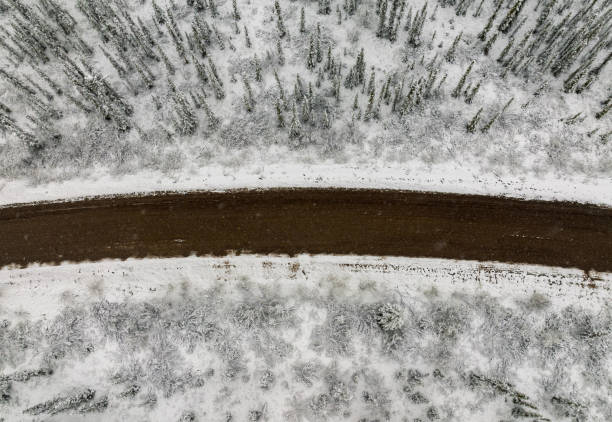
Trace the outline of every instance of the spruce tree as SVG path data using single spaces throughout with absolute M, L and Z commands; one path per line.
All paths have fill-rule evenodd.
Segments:
M 316 59 L 317 63 L 321 63 L 322 61 L 321 40 L 321 34 L 320 23 L 317 23 L 317 31 L 315 43 Z
M 479 81 L 474 88 L 471 89 L 467 95 L 465 101 L 467 104 L 471 104 L 481 86 L 481 81 Z
M 468 76 L 472 69 L 473 65 L 475 62 L 473 59 L 462 76 L 455 89 L 452 93 L 452 97 L 456 98 L 460 96 L 462 91 L 463 86 L 464 86 Z
M 375 94 L 372 90 L 369 95 L 369 98 L 367 108 L 364 117 L 364 121 L 368 121 L 373 117 L 374 113 L 374 98 Z
M 154 46 L 157 44 L 148 28 L 147 27 L 143 22 L 140 17 L 137 17 L 138 24 L 138 28 L 142 34 L 142 35 L 148 44 L 150 46 Z
M 409 10 L 407 15 L 406 22 L 403 29 L 407 32 L 410 32 L 411 28 L 412 20 L 412 5 Z
M 477 8 L 472 16 L 476 18 L 480 16 L 481 11 L 484 1 L 485 0 L 481 0 Z
M 170 8 L 167 8 L 166 11 L 167 16 L 170 24 L 169 27 L 175 34 L 178 38 L 179 40 L 183 41 L 182 34 L 181 36 L 181 32 L 179 29 L 173 14 Z
M 317 78 L 315 82 L 315 86 L 318 88 L 320 88 L 324 79 L 324 73 L 322 68 L 319 68 L 317 74 Z
M 499 33 L 500 32 L 497 32 L 493 35 L 492 35 L 485 45 L 483 49 L 483 53 L 486 57 L 487 56 L 495 42 Z
M 245 36 L 246 46 L 247 48 L 251 48 L 252 46 L 248 31 L 248 30 L 245 24 L 244 27 Z
M 176 116 L 175 123 L 177 130 L 181 135 L 193 135 L 197 127 L 197 119 L 191 107 L 184 96 L 181 93 L 177 92 L 173 96 L 174 104 L 174 108 Z
M 209 106 L 206 101 L 202 98 L 201 99 L 201 103 L 204 110 L 207 116 L 208 120 L 208 128 L 211 130 L 215 130 L 219 127 L 220 122 L 219 118 L 212 112 Z
M 232 15 L 234 20 L 237 21 L 241 19 L 241 18 L 237 5 L 237 0 L 233 0 L 232 3 L 233 9 L 233 13 Z
M 332 69 L 333 65 L 332 61 L 331 48 L 331 44 L 329 47 L 328 45 L 327 58 L 324 68 L 325 68 L 325 71 L 329 71 Z
M 301 119 L 303 123 L 307 123 L 310 121 L 311 117 L 311 110 L 310 99 L 307 95 L 302 103 L 301 118 Z
M 421 10 L 417 13 L 411 26 L 407 42 L 408 46 L 417 47 L 421 44 L 421 37 L 425 21 L 427 11 L 428 3 L 426 2 Z
M 7 106 L 1 102 L 0 103 L 0 112 L 2 112 L 6 114 L 8 114 L 12 113 L 12 109 L 11 109 Z
M 281 82 L 278 74 L 275 68 L 274 72 L 274 76 L 277 84 L 277 87 L 279 91 L 279 97 L 282 102 L 285 103 L 285 95 L 283 86 Z
M 216 25 L 213 24 L 213 30 L 215 34 L 215 37 L 219 46 L 220 49 L 223 50 L 225 49 L 225 44 L 221 35 L 221 33 L 218 29 Z
M 297 102 L 301 102 L 304 96 L 304 90 L 302 82 L 299 74 L 296 74 L 296 80 L 294 86 L 294 97 Z
M 193 61 L 195 66 L 198 77 L 202 83 L 203 85 L 207 85 L 209 82 L 210 77 L 209 79 L 208 73 L 204 64 L 200 62 L 194 57 L 193 56 Z
M 276 113 L 277 117 L 277 125 L 280 129 L 285 127 L 285 122 L 283 114 L 281 108 L 280 102 L 278 99 L 275 104 Z
M 586 74 L 593 62 L 594 61 L 590 60 L 584 63 L 571 73 L 568 77 L 563 84 L 563 92 L 568 93 L 575 91 L 576 85 L 578 84 L 579 80 L 583 78 Z
M 243 74 L 242 78 L 244 86 L 245 92 L 244 96 L 243 98 L 246 109 L 249 113 L 253 111 L 255 106 L 255 102 L 250 84 L 246 77 Z
M 210 70 L 219 84 L 219 85 L 223 86 L 224 85 L 218 74 L 216 66 L 211 57 L 209 57 L 208 60 L 208 62 Z
M 373 67 L 372 66 L 370 78 L 368 84 L 367 91 L 368 95 L 375 91 L 375 71 Z
M 152 0 L 152 6 L 154 10 L 155 20 L 161 25 L 165 24 L 166 20 L 164 15 L 160 7 L 156 4 L 155 0 Z
M 335 80 L 334 87 L 334 95 L 336 102 L 337 105 L 340 105 L 341 99 L 341 79 L 339 75 Z
M 207 47 L 210 43 L 210 39 L 206 31 L 199 20 L 196 18 L 192 25 L 192 31 L 194 43 L 197 47 L 200 52 L 202 57 L 206 57 L 208 52 Z
M 385 35 L 386 23 L 386 14 L 388 2 L 388 0 L 383 0 L 380 6 L 379 13 L 378 11 L 379 16 L 379 20 L 378 27 L 376 34 L 377 37 L 382 37 Z
M 304 33 L 306 32 L 305 15 L 305 11 L 304 7 L 301 8 L 300 21 L 300 33 Z
M 125 68 L 105 49 L 101 46 L 100 45 L 100 49 L 105 57 L 106 57 L 121 78 L 123 78 L 127 76 L 127 72 Z
M 17 77 L 8 73 L 4 69 L 0 68 L 0 76 L 1 76 L 10 83 L 16 88 L 26 94 L 31 96 L 35 96 L 36 92 L 28 86 Z
M 606 101 L 602 102 L 603 107 L 600 111 L 595 114 L 595 119 L 600 119 L 606 115 L 609 111 L 612 105 L 612 95 L 608 97 Z
M 225 93 L 222 85 L 217 77 L 213 77 L 210 79 L 215 95 L 216 99 L 220 100 L 224 98 L 225 98 Z
M 402 91 L 403 87 L 401 86 L 396 88 L 393 100 L 392 105 L 391 111 L 394 113 L 396 112 L 402 95 Z
M 514 98 L 511 98 L 504 106 L 501 111 L 495 113 L 493 117 L 482 127 L 481 132 L 484 133 L 488 132 L 488 131 L 499 117 L 503 114 L 510 105 L 513 102 Z
M 315 45 L 313 36 L 311 35 L 310 39 L 309 48 L 307 56 L 306 67 L 311 70 L 314 69 L 315 65 L 316 58 Z
M 490 30 L 499 11 L 502 5 L 503 1 L 498 1 L 496 7 L 494 11 L 488 20 L 487 23 L 483 29 L 478 35 L 478 38 L 483 41 L 485 41 L 489 31 Z
M 282 66 L 285 64 L 285 59 L 283 49 L 282 47 L 280 38 L 278 38 L 277 41 L 276 46 L 278 58 L 279 65 Z
M 257 54 L 255 54 L 254 59 L 255 76 L 255 80 L 258 82 L 260 82 L 263 80 L 262 75 L 262 70 L 261 65 L 257 56 Z
M 178 35 L 177 35 L 170 27 L 168 31 L 170 34 L 173 42 L 175 46 L 175 48 L 178 54 L 183 60 L 185 64 L 188 64 L 189 62 L 182 42 Z
M 469 133 L 474 133 L 476 130 L 477 125 L 480 120 L 480 115 L 483 109 L 482 107 L 481 107 L 472 119 L 467 123 L 466 128 Z
M 323 122 L 323 128 L 328 129 L 332 128 L 331 127 L 331 120 L 327 109 L 326 107 L 324 111 Z
M 293 103 L 292 110 L 292 118 L 290 123 L 289 134 L 289 135 L 291 139 L 295 139 L 301 137 L 302 132 L 302 128 L 296 113 L 296 108 L 295 103 Z
M 600 64 L 596 66 L 588 72 L 585 82 L 576 87 L 575 91 L 578 95 L 584 90 L 589 88 L 592 84 L 598 77 L 601 71 L 612 58 L 612 50 L 604 59 Z
M 390 39 L 392 38 L 393 31 L 394 31 L 396 17 L 400 6 L 400 0 L 392 0 L 391 10 L 390 11 L 388 19 L 388 24 L 386 30 L 386 37 Z
M 510 38 L 507 44 L 500 54 L 501 55 L 497 58 L 497 62 L 498 62 L 502 63 L 512 48 L 514 43 L 514 38 Z
M 527 0 L 517 0 L 512 6 L 504 18 L 499 25 L 498 29 L 503 33 L 507 33 L 511 28 L 522 9 L 526 1 Z
M 282 12 L 278 0 L 275 0 L 275 9 L 277 16 L 277 28 L 279 33 L 279 37 L 282 38 L 287 34 L 287 31 L 283 21 Z
M 462 38 L 463 32 L 462 30 L 457 36 L 450 47 L 445 56 L 446 61 L 450 63 L 453 63 L 455 59 L 455 54 L 456 48 Z
M 201 103 L 196 94 L 195 96 L 191 90 L 189 93 L 189 94 L 196 109 L 200 109 L 201 107 Z

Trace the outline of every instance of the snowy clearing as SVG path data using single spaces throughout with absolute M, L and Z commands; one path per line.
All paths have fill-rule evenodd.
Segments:
M 35 420 L 274 421 L 376 420 L 407 421 L 482 421 L 503 420 L 608 421 L 612 415 L 610 395 L 610 307 L 612 274 L 592 274 L 588 280 L 582 272 L 549 268 L 425 259 L 327 256 L 272 257 L 268 256 L 113 261 L 0 271 L 0 414 L 8 421 Z
M 297 162 L 292 164 L 256 165 L 241 165 L 236 167 L 210 166 L 203 169 L 196 168 L 175 173 L 170 175 L 155 171 L 144 171 L 132 175 L 112 176 L 101 170 L 85 178 L 76 178 L 61 182 L 34 184 L 28 181 L 0 181 L 0 206 L 41 201 L 53 201 L 72 200 L 86 197 L 167 191 L 195 191 L 199 190 L 222 191 L 234 189 L 296 188 L 306 187 L 327 188 L 396 189 L 432 192 L 491 195 L 520 198 L 530 200 L 546 200 L 571 201 L 608 206 L 612 206 L 612 178 L 569 183 L 564 179 L 553 175 L 536 181 L 528 177 L 515 177 L 480 174 L 465 167 L 457 167 L 450 164 L 424 167 L 419 163 L 409 166 L 352 166 L 337 164 L 305 164 Z

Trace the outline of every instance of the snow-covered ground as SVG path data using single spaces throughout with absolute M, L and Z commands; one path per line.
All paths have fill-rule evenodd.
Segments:
M 323 188 L 350 188 L 401 189 L 449 193 L 496 195 L 527 199 L 556 200 L 572 201 L 612 206 L 612 178 L 597 180 L 585 180 L 573 183 L 551 174 L 536 181 L 531 177 L 507 176 L 500 177 L 493 174 L 480 174 L 466 167 L 461 167 L 450 163 L 430 166 L 415 162 L 413 166 L 371 165 L 353 166 L 334 164 L 293 164 L 224 166 L 220 165 L 181 171 L 170 175 L 155 171 L 143 171 L 133 175 L 113 176 L 102 170 L 87 177 L 35 185 L 26 180 L 5 182 L 0 181 L 0 206 L 21 203 L 69 200 L 91 196 L 174 191 L 213 190 L 308 187 Z
M 300 256 L 296 257 L 248 256 L 112 261 L 0 271 L 0 421 L 40 420 L 61 421 L 84 420 L 222 421 L 427 420 L 458 421 L 524 420 L 586 421 L 608 421 L 612 418 L 610 331 L 612 320 L 610 305 L 612 274 L 591 274 L 591 278 L 576 270 L 426 259 L 333 256 Z

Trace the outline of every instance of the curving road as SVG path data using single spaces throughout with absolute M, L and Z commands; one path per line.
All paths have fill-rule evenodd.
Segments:
M 0 208 L 0 267 L 8 265 L 25 266 L 33 262 L 46 263 L 137 257 L 170 257 L 196 255 L 224 255 L 231 250 L 238 253 L 287 254 L 309 253 L 411 256 L 538 264 L 612 272 L 612 208 L 560 202 L 526 201 L 493 197 L 394 191 L 331 189 L 278 189 L 221 192 L 163 193 L 146 196 L 109 197 L 59 203 L 39 203 Z

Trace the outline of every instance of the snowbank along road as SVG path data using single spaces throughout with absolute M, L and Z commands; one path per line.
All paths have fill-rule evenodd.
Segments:
M 164 193 L 147 196 L 127 196 L 89 199 L 72 202 L 27 204 L 0 208 L 0 266 L 45 263 L 137 257 L 169 257 L 195 255 L 224 255 L 228 253 L 295 254 L 349 254 L 428 257 L 537 264 L 612 272 L 612 209 L 574 203 L 529 201 L 491 197 L 397 191 L 334 189 L 278 189 L 274 190 L 244 190 L 224 192 Z

